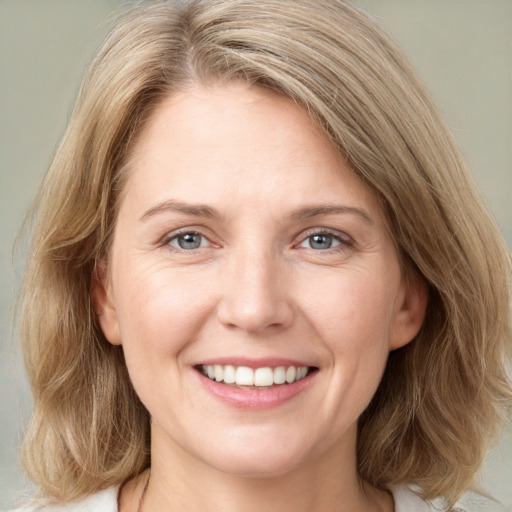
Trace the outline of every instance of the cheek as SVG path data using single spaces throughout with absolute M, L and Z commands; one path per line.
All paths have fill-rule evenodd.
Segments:
M 169 355 L 175 356 L 189 342 L 195 338 L 211 308 L 211 300 L 208 293 L 201 285 L 200 276 L 182 276 L 160 264 L 136 269 L 123 274 L 131 277 L 127 281 L 119 282 L 118 291 L 119 302 L 116 304 L 122 341 L 127 360 L 133 355 L 146 360 L 152 357 L 157 362 Z
M 130 278 L 119 285 L 117 289 L 119 298 L 117 307 L 123 350 L 128 371 L 134 387 L 141 400 L 150 411 L 167 410 L 164 393 L 158 390 L 173 389 L 173 394 L 178 396 L 186 390 L 180 388 L 184 382 L 180 377 L 183 370 L 182 362 L 187 348 L 197 339 L 202 326 L 208 317 L 209 307 L 206 294 L 198 293 L 199 286 L 195 279 L 181 279 L 164 266 L 152 266 L 125 273 Z
M 304 288 L 300 293 L 303 297 L 304 310 L 308 312 L 310 322 L 323 334 L 323 338 L 331 341 L 337 346 L 349 348 L 354 344 L 356 349 L 370 348 L 380 341 L 386 348 L 391 335 L 393 323 L 397 290 L 398 278 L 393 279 L 385 278 L 383 272 L 370 272 L 362 269 L 361 271 L 343 272 L 331 275 L 319 280 L 317 275 L 315 283 L 320 293 L 311 294 L 311 288 Z
M 331 384 L 326 394 L 324 406 L 326 414 L 334 410 L 333 424 L 341 431 L 347 418 L 355 421 L 362 413 L 374 395 L 380 383 L 389 354 L 389 349 L 392 332 L 395 290 L 386 279 L 379 281 L 369 274 L 361 273 L 356 276 L 339 280 L 337 288 L 330 288 L 330 292 L 323 295 L 315 307 L 318 320 L 315 325 L 329 352 L 331 363 Z

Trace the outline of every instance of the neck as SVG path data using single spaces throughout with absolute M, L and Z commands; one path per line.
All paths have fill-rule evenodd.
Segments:
M 221 512 L 254 512 L 264 510 L 278 510 L 282 512 L 345 512 L 357 510 L 372 512 L 394 510 L 391 496 L 362 483 L 357 476 L 354 450 L 346 451 L 343 446 L 286 473 L 261 477 L 242 476 L 221 471 L 208 465 L 185 452 L 177 445 L 167 446 L 170 450 L 153 447 L 151 474 L 144 499 L 144 512 L 154 512 L 164 510 L 190 512 L 199 510 Z M 140 496 L 148 477 L 147 472 L 125 487 L 133 495 L 132 506 L 120 507 L 124 511 L 137 510 Z

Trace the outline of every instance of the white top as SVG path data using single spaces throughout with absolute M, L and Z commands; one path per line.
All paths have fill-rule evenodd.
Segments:
M 86 498 L 80 501 L 58 505 L 44 506 L 40 507 L 36 506 L 27 507 L 11 511 L 12 512 L 118 512 L 118 505 L 117 501 L 118 487 L 110 487 Z M 442 510 L 424 501 L 407 486 L 396 486 L 390 488 L 394 498 L 395 504 L 395 512 L 443 512 Z M 458 504 L 449 511 L 445 510 L 444 512 L 470 512 L 479 510 L 493 512 L 498 511 L 502 511 L 506 512 L 506 509 L 500 507 L 498 503 L 488 502 L 493 504 L 488 509 L 487 506 L 469 509 Z

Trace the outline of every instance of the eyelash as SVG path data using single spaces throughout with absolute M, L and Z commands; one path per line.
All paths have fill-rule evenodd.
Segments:
M 187 228 L 166 235 L 162 241 L 162 246 L 170 247 L 177 252 L 195 253 L 197 251 L 203 249 L 203 247 L 199 247 L 194 249 L 190 249 L 190 250 L 179 247 L 173 246 L 171 242 L 176 241 L 181 237 L 188 235 L 194 235 L 198 236 L 212 244 L 209 238 L 199 231 L 192 229 L 185 229 Z
M 294 247 L 301 248 L 300 245 L 315 236 L 323 236 L 332 237 L 338 244 L 333 247 L 325 249 L 315 249 L 311 247 L 302 249 L 308 249 L 320 254 L 327 254 L 345 251 L 353 246 L 353 240 L 347 234 L 324 228 L 316 228 L 306 231 L 305 233 L 301 233 L 299 243 L 294 244 Z M 162 241 L 162 246 L 169 247 L 174 251 L 192 254 L 204 248 L 204 247 L 189 249 L 172 245 L 173 240 L 177 242 L 179 238 L 188 235 L 193 235 L 198 236 L 205 240 L 210 244 L 215 245 L 209 238 L 198 230 L 190 229 L 187 228 L 171 233 L 165 236 Z
M 324 228 L 315 228 L 301 234 L 301 240 L 299 246 L 315 236 L 328 236 L 338 242 L 338 245 L 324 249 L 320 249 L 316 250 L 312 248 L 305 248 L 312 250 L 316 253 L 323 254 L 330 254 L 347 250 L 353 246 L 353 240 L 345 233 Z

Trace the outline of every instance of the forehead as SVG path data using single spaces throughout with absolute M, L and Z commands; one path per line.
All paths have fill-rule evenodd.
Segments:
M 164 139 L 167 144 L 172 143 L 172 139 L 179 139 L 180 143 L 187 142 L 186 149 L 196 151 L 202 147 L 214 146 L 216 156 L 227 150 L 233 152 L 237 149 L 242 150 L 252 144 L 271 146 L 277 150 L 288 147 L 293 138 L 296 143 L 297 158 L 301 156 L 301 139 L 308 138 L 310 143 L 314 141 L 322 153 L 337 155 L 336 148 L 331 143 L 326 135 L 307 113 L 292 100 L 269 89 L 249 85 L 239 80 L 224 85 L 208 86 L 192 86 L 184 92 L 170 94 L 157 106 L 141 134 L 134 152 L 135 159 L 157 149 Z
M 375 198 L 357 177 L 324 132 L 305 111 L 290 99 L 269 90 L 236 82 L 227 85 L 210 87 L 196 86 L 182 92 L 169 95 L 154 111 L 135 146 L 131 162 L 126 193 L 145 199 L 143 194 L 161 197 L 171 194 L 190 197 L 202 202 L 226 202 L 234 205 L 237 199 L 258 198 L 263 202 L 271 198 L 290 203 L 308 201 L 310 197 L 322 198 L 327 202 L 337 200 L 342 188 L 345 199 L 371 202 L 375 207 Z

